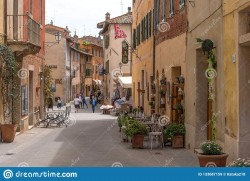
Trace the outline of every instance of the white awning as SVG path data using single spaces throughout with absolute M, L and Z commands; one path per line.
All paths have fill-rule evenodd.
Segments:
M 102 85 L 102 81 L 100 80 L 99 80 L 95 79 L 97 80 L 93 79 L 93 82 L 95 82 L 95 85 L 100 86 Z
M 132 88 L 132 77 L 131 76 L 129 77 L 119 77 L 118 76 L 119 80 L 120 83 L 123 88 Z

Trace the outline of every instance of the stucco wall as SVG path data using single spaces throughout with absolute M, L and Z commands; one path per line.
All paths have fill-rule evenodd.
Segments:
M 151 108 L 149 105 L 151 90 L 150 76 L 153 76 L 153 46 L 154 48 L 153 41 L 153 16 L 152 18 L 151 33 L 151 37 L 149 38 L 143 42 L 141 41 L 140 45 L 136 47 L 135 53 L 133 54 L 132 69 L 133 85 L 135 85 L 133 88 L 133 106 L 136 107 L 140 106 L 144 106 L 144 111 L 146 115 L 150 115 Z M 153 1 L 149 0 L 139 0 L 137 1 L 136 1 L 133 7 L 133 22 L 132 29 L 136 29 L 138 25 L 151 9 L 153 12 L 153 5 L 154 7 Z M 140 84 L 140 89 L 146 90 L 144 94 L 140 93 L 140 97 L 139 99 L 138 92 L 138 81 Z M 144 71 L 144 87 L 142 87 L 142 71 Z M 144 105 L 142 105 L 142 97 L 144 97 Z M 149 95 L 149 101 L 148 98 L 148 93 Z M 140 102 L 139 104 L 139 100 L 140 98 Z
M 195 1 L 195 7 L 192 7 L 188 2 L 188 16 L 189 24 L 186 55 L 186 77 L 185 98 L 186 96 L 185 106 L 186 110 L 185 115 L 185 119 L 187 132 L 186 137 L 186 147 L 193 149 L 199 147 L 202 142 L 206 141 L 208 124 L 207 125 L 208 120 L 203 120 L 202 114 L 207 114 L 207 105 L 208 101 L 202 92 L 207 91 L 207 86 L 203 85 L 199 76 L 205 76 L 205 66 L 208 63 L 203 59 L 207 57 L 199 52 L 201 51 L 200 44 L 196 44 L 196 38 L 206 39 L 210 39 L 214 42 L 217 64 L 217 70 L 218 74 L 216 78 L 216 112 L 218 116 L 217 131 L 217 139 L 219 143 L 221 143 L 224 148 L 225 137 L 224 133 L 225 127 L 224 86 L 225 85 L 224 78 L 223 43 L 223 34 L 222 7 L 221 1 L 212 0 L 210 1 Z M 203 67 L 204 74 L 198 72 L 202 70 L 198 67 Z
M 172 71 L 174 67 L 181 67 L 181 73 L 185 78 L 186 76 L 185 58 L 186 54 L 186 33 L 183 34 L 175 38 L 164 41 L 157 46 L 156 47 L 156 70 L 157 72 L 158 70 L 160 77 L 162 73 L 162 69 L 164 69 L 165 75 L 167 79 L 167 81 L 170 81 L 172 86 L 172 82 L 175 82 L 176 78 L 177 77 L 172 77 Z M 171 104 L 167 104 L 166 109 L 166 116 L 167 114 L 170 118 L 170 114 Z

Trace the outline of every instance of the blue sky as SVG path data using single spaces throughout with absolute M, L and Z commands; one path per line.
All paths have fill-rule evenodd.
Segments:
M 122 14 L 122 8 L 124 15 L 127 11 L 127 7 L 132 6 L 132 0 L 46 0 L 46 23 L 50 23 L 51 19 L 55 23 L 53 24 L 59 26 L 64 27 L 68 26 L 72 33 L 72 35 L 75 30 L 79 36 L 88 35 L 94 35 L 92 36 L 98 35 L 99 30 L 95 27 L 98 22 L 104 21 L 106 12 L 110 12 L 111 18 Z M 123 7 L 121 4 L 122 1 Z

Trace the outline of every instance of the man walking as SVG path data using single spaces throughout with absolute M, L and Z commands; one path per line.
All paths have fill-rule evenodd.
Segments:
M 84 110 L 84 106 L 85 104 L 88 110 L 88 107 L 85 96 L 83 94 L 82 96 L 82 107 Z

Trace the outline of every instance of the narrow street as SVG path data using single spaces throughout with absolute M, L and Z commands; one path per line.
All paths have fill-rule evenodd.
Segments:
M 162 149 L 154 149 L 151 151 L 147 146 L 148 142 L 145 142 L 145 149 L 132 149 L 131 144 L 122 142 L 117 124 L 116 117 L 101 114 L 99 107 L 94 114 L 90 112 L 90 105 L 88 110 L 85 109 L 75 113 L 72 105 L 72 110 L 71 117 L 75 119 L 72 126 L 60 128 L 34 128 L 24 133 L 17 136 L 12 144 L 0 143 L 0 166 L 52 166 L 104 166 L 110 167 L 112 166 L 122 166 L 127 167 L 136 166 L 155 166 L 159 167 L 168 166 L 198 166 L 198 161 L 196 157 L 192 152 L 185 149 L 173 149 L 169 147 Z

